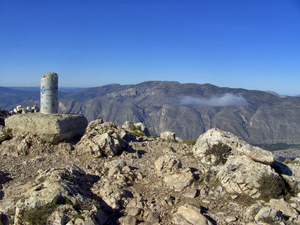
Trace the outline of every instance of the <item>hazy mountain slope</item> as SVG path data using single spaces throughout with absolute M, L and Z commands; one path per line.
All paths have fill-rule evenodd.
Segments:
M 10 110 L 15 106 L 21 104 L 26 107 L 27 105 L 30 106 L 34 106 L 34 104 L 37 104 L 39 99 L 39 91 L 28 91 L 12 89 L 10 88 L 0 87 L 0 108 Z
M 163 131 L 175 131 L 176 135 L 184 139 L 197 139 L 199 135 L 211 128 L 216 127 L 233 133 L 254 144 L 283 142 L 290 143 L 300 143 L 300 97 L 280 97 L 268 92 L 218 87 L 210 84 L 181 84 L 177 82 L 159 81 L 151 81 L 133 85 L 124 85 L 114 84 L 81 90 L 81 92 L 59 91 L 60 113 L 77 113 L 84 114 L 90 122 L 100 116 L 106 121 L 111 121 L 119 125 L 128 120 L 134 122 L 143 122 L 149 129 L 152 134 L 158 135 Z M 39 104 L 39 91 L 26 91 L 0 87 L 0 107 L 9 110 L 19 104 L 24 107 Z
M 22 105 L 23 107 L 38 105 L 40 104 L 40 88 L 38 87 L 9 87 L 11 88 L 4 87 L 0 87 L 0 108 L 4 109 L 11 110 L 16 106 L 18 105 Z M 59 98 L 64 98 L 71 94 L 73 94 L 77 92 L 79 92 L 79 90 L 83 90 L 83 88 L 59 88 L 59 90 L 58 94 Z
M 222 88 L 208 84 L 181 84 L 177 82 L 170 82 L 152 81 L 142 83 L 135 85 L 120 85 L 114 84 L 101 87 L 87 89 L 77 94 L 71 95 L 67 98 L 60 99 L 62 112 L 82 113 L 91 121 L 98 117 L 102 117 L 106 121 L 112 121 L 119 125 L 128 120 L 135 122 L 141 121 L 148 127 L 151 133 L 159 135 L 161 131 L 169 130 L 176 132 L 177 136 L 186 139 L 197 139 L 200 134 L 213 127 L 217 127 L 223 130 L 231 132 L 252 143 L 274 143 L 279 142 L 296 143 L 300 143 L 300 99 L 295 97 L 288 97 L 282 98 L 266 92 L 241 89 Z

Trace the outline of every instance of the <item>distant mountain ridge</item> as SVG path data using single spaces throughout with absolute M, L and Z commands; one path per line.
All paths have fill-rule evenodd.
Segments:
M 192 83 L 182 84 L 178 82 L 168 81 L 150 81 L 132 85 L 125 85 L 113 84 L 92 88 L 88 88 L 76 93 L 70 93 L 64 94 L 59 98 L 60 106 L 60 112 L 65 113 L 79 113 L 85 115 L 89 122 L 101 116 L 106 121 L 111 121 L 120 126 L 126 120 L 134 122 L 143 122 L 148 128 L 152 134 L 158 135 L 163 131 L 174 131 L 179 138 L 186 139 L 196 140 L 200 135 L 211 128 L 215 127 L 234 134 L 253 144 L 267 144 L 277 143 L 300 144 L 300 98 L 296 97 L 283 96 L 278 96 L 268 92 L 242 89 L 236 88 L 219 87 L 209 84 L 196 84 Z M 0 96 L 2 99 L 2 90 L 0 87 Z M 3 108 L 2 101 L 0 107 Z M 38 101 L 38 98 L 32 100 Z M 21 102 L 18 103 L 27 106 Z

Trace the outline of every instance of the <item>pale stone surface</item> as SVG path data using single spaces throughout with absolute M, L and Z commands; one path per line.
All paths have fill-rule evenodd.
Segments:
M 206 152 L 214 145 L 221 143 L 231 148 L 233 154 L 245 155 L 249 157 L 255 161 L 267 164 L 271 164 L 275 161 L 273 155 L 270 151 L 264 150 L 258 147 L 253 146 L 229 132 L 222 131 L 216 128 L 213 128 L 204 133 L 205 134 L 200 135 L 196 143 L 193 148 L 193 154 L 197 157 L 201 157 L 199 158 L 205 157 Z
M 156 175 L 158 176 L 162 176 L 163 174 L 173 172 L 177 170 L 182 167 L 181 161 L 177 158 L 177 156 L 171 154 L 167 154 L 165 155 L 160 157 L 155 163 Z
M 39 136 L 41 138 L 50 143 L 56 144 L 60 141 L 70 139 L 78 135 L 83 135 L 88 123 L 87 119 L 83 115 L 75 114 L 52 114 L 32 113 L 27 114 L 19 114 L 8 117 L 5 121 L 7 131 L 9 135 L 14 136 L 27 133 Z
M 165 131 L 161 133 L 160 136 L 163 140 L 174 141 L 176 140 L 175 135 L 175 133 L 173 132 L 167 131 Z
M 181 169 L 176 172 L 172 173 L 165 174 L 163 179 L 166 184 L 171 187 L 175 189 L 175 191 L 181 191 L 192 183 L 194 179 L 193 175 L 189 168 L 184 168 L 186 169 Z
M 137 223 L 137 219 L 133 216 L 124 216 L 120 218 L 119 221 L 121 225 L 136 225 Z
M 199 209 L 198 209 L 194 206 L 190 204 L 187 203 L 179 207 L 177 213 L 181 215 L 181 216 L 185 218 L 185 220 L 194 225 L 212 225 L 212 224 L 206 217 L 201 214 Z

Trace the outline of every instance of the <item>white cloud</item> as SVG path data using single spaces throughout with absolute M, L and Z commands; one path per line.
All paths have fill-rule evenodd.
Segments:
M 243 97 L 239 95 L 235 95 L 230 93 L 226 93 L 225 95 L 219 97 L 215 96 L 208 99 L 205 99 L 188 96 L 185 96 L 179 99 L 179 103 L 182 105 L 197 105 L 210 106 L 217 107 L 236 106 L 244 106 L 248 104 L 244 97 Z

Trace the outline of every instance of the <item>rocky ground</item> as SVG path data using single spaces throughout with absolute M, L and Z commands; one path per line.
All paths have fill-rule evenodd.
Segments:
M 65 141 L 54 145 L 41 140 L 37 135 L 19 134 L 0 143 L 0 200 L 1 224 L 121 224 L 126 225 L 141 224 L 185 224 L 300 224 L 300 198 L 297 194 L 300 180 L 299 159 L 295 160 L 286 165 L 275 161 L 271 153 L 250 145 L 229 133 L 214 129 L 202 135 L 194 146 L 172 140 L 164 140 L 160 138 L 134 137 L 128 130 L 99 120 L 90 123 L 80 141 Z

